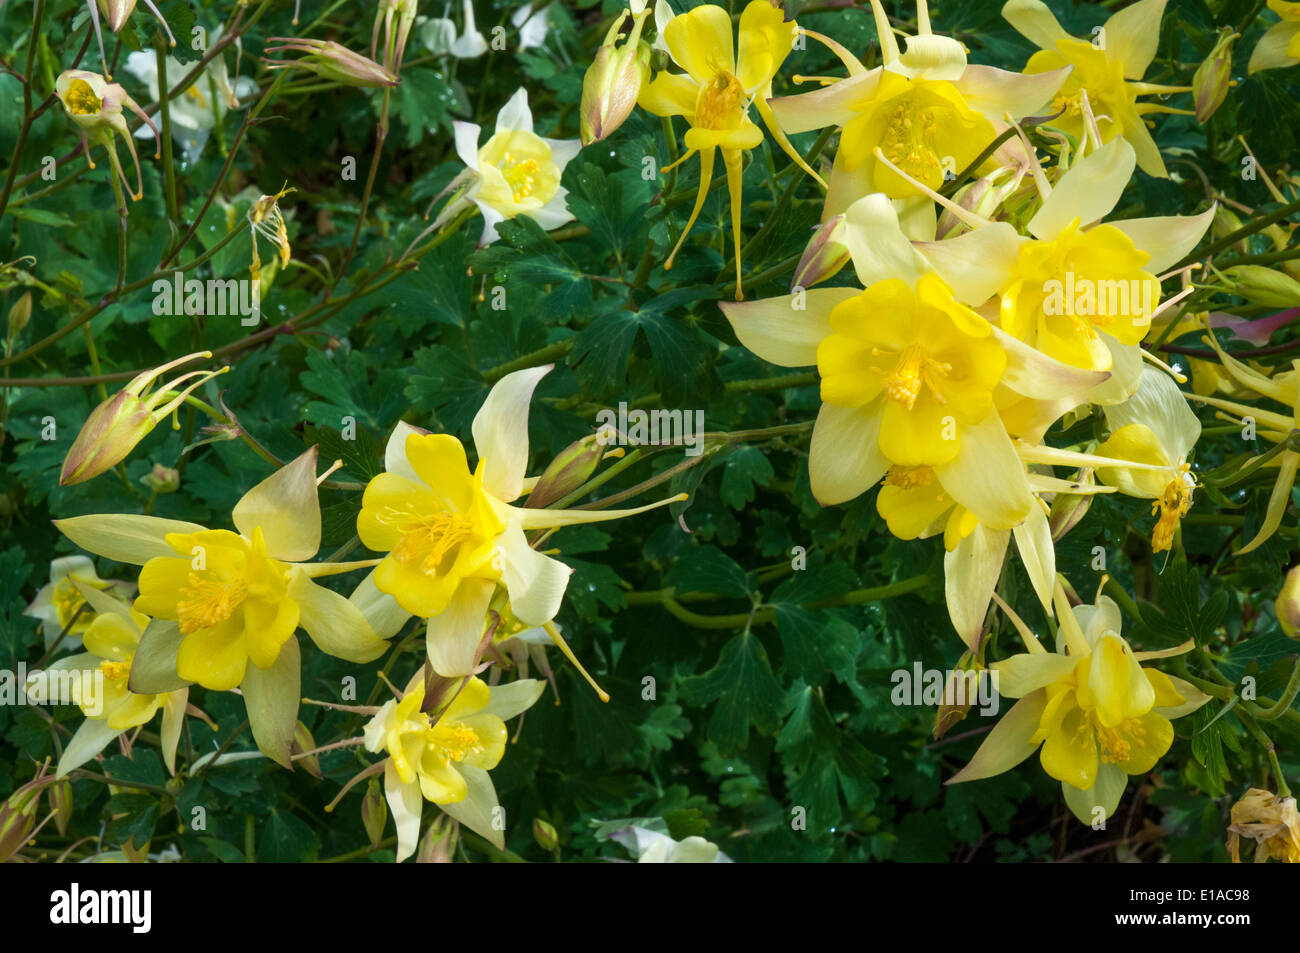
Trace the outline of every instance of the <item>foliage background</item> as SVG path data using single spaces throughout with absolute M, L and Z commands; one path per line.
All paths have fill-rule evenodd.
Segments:
M 1263 757 L 1230 717 L 1205 728 L 1217 705 L 1175 725 L 1180 737 L 1154 773 L 1131 785 L 1107 832 L 1076 824 L 1035 759 L 999 778 L 954 788 L 942 785 L 979 743 L 977 714 L 934 743 L 932 709 L 891 703 L 893 669 L 950 667 L 961 651 L 943 607 L 941 542 L 902 542 L 888 535 L 870 493 L 846 506 L 822 509 L 809 494 L 806 429 L 762 443 L 734 440 L 670 481 L 693 494 L 689 504 L 610 525 L 562 530 L 554 539 L 575 571 L 559 622 L 613 700 L 604 706 L 553 652 L 561 704 L 547 691 L 493 775 L 508 815 L 508 859 L 548 860 L 529 830 L 533 816 L 556 825 L 565 859 L 627 856 L 595 835 L 593 821 L 663 816 L 673 836 L 704 835 L 737 860 L 1222 860 L 1227 806 L 1263 773 Z M 499 243 L 476 251 L 477 219 L 406 273 L 387 266 L 425 226 L 424 209 L 460 168 L 449 134 L 453 117 L 491 127 L 496 110 L 523 84 L 542 135 L 574 138 L 583 73 L 619 3 L 555 3 L 544 47 L 460 61 L 429 56 L 412 41 L 357 255 L 331 296 L 326 286 L 346 256 L 373 147 L 379 94 L 293 78 L 245 134 L 219 196 L 294 187 L 284 201 L 295 258 L 263 303 L 272 324 L 251 334 L 233 319 L 154 316 L 148 288 L 106 305 L 90 323 L 103 373 L 128 375 L 192 350 L 211 349 L 234 369 L 215 382 L 242 425 L 283 461 L 314 443 L 346 464 L 335 480 L 363 482 L 381 469 L 383 441 L 398 419 L 469 438 L 469 422 L 491 383 L 510 368 L 556 361 L 533 402 L 533 472 L 594 425 L 597 410 L 618 405 L 702 409 L 710 432 L 810 422 L 818 405 L 814 374 L 772 368 L 739 347 L 714 303 L 732 294 L 725 189 L 715 189 L 676 268 L 660 267 L 690 208 L 698 165 L 645 182 L 642 160 L 671 161 L 660 120 L 638 110 L 610 140 L 583 150 L 563 176 L 576 222 L 548 235 L 523 218 L 503 226 Z M 214 442 L 184 455 L 202 419 L 161 426 L 113 473 L 67 489 L 56 485 L 61 460 L 100 394 L 69 379 L 95 373 L 79 332 L 5 369 L 0 520 L 0 667 L 35 662 L 42 649 L 37 623 L 21 614 L 56 557 L 71 551 L 48 520 L 90 512 L 142 512 L 223 527 L 236 499 L 270 470 L 243 442 Z M 1243 559 L 1230 556 L 1229 538 L 1257 525 L 1268 491 L 1248 484 L 1221 505 L 1199 497 L 1172 559 L 1151 559 L 1149 503 L 1104 497 L 1058 548 L 1058 565 L 1085 599 L 1098 587 L 1092 547 L 1105 547 L 1110 572 L 1143 606 L 1125 634 L 1146 649 L 1194 636 L 1231 671 L 1259 674 L 1261 695 L 1284 683 L 1295 644 L 1281 637 L 1270 605 L 1296 542 L 1294 516 L 1271 542 Z M 69 832 L 42 831 L 35 853 L 49 859 L 80 838 L 175 844 L 187 860 L 391 859 L 391 844 L 371 852 L 359 818 L 360 788 L 328 816 L 323 807 L 360 765 L 352 751 L 322 756 L 325 782 L 254 758 L 170 782 L 150 742 L 158 722 L 142 731 L 131 759 L 115 753 L 99 769 L 156 788 L 111 794 L 95 781 L 78 781 Z M 1136 175 L 1115 217 L 1191 213 L 1207 206 L 1206 184 L 1261 212 L 1272 207 L 1262 182 L 1241 179 L 1241 135 L 1268 170 L 1293 163 L 1300 126 L 1296 70 L 1244 75 L 1261 23 L 1251 24 L 1236 51 L 1238 85 L 1208 125 L 1182 115 L 1156 118 L 1173 181 Z M 36 309 L 10 353 L 33 345 L 114 290 L 118 224 L 105 163 L 91 173 L 80 156 L 60 166 L 56 189 L 13 206 L 0 224 L 0 259 L 35 256 Z M 820 193 L 768 142 L 752 153 L 744 180 L 747 296 L 782 295 L 820 209 Z M 1215 27 L 1250 17 L 1252 0 L 1170 0 L 1150 81 L 1185 83 L 1213 44 Z M 82 716 L 73 708 L 0 707 L 0 796 L 24 782 Z M 937 28 L 967 43 L 972 61 L 1019 69 L 1032 51 L 989 0 L 941 0 L 931 10 Z M 128 277 L 149 275 L 172 240 L 159 168 L 144 142 L 145 198 L 130 208 Z M 363 668 L 306 652 L 303 693 L 333 699 L 345 674 L 378 699 L 381 666 L 403 682 L 422 659 L 422 642 L 398 636 L 399 651 Z M 36 51 L 39 97 L 88 39 L 84 2 L 54 0 Z M 177 172 L 182 220 L 197 217 L 241 126 L 243 112 L 230 114 L 194 167 Z M 239 698 L 195 690 L 218 730 L 188 718 L 181 761 L 220 746 L 244 720 Z M 302 33 L 367 48 L 370 11 L 305 0 Z M 869 10 L 806 4 L 799 21 L 861 52 L 873 43 Z M 75 150 L 77 133 L 56 103 L 32 124 L 19 172 Z M 265 89 L 273 76 L 255 64 L 267 37 L 294 35 L 291 4 L 273 3 L 243 40 L 243 72 Z M 360 493 L 324 490 L 325 555 L 352 538 Z M 10 0 L 0 16 L 0 45 L 11 68 L 25 62 L 33 3 Z M 0 75 L 0 154 L 12 155 L 24 111 L 20 82 L 6 72 Z M 231 4 L 163 2 L 185 60 L 189 22 L 215 26 Z M 183 260 L 216 243 L 247 208 L 212 202 Z M 319 741 L 357 734 L 360 718 L 304 706 L 300 715 Z M 210 260 L 198 277 L 245 277 L 250 248 L 243 234 Z M 1018 562 L 1011 562 L 1002 593 L 1036 627 L 1045 623 Z M 1084 36 L 1111 12 L 1100 5 L 1051 3 L 1069 32 Z M 1257 450 L 1230 434 L 1201 442 L 1198 470 Z M 601 489 L 607 494 L 689 459 L 664 450 Z M 155 461 L 181 470 L 180 492 L 153 498 L 140 481 Z M 778 78 L 836 71 L 827 53 L 811 43 Z M 111 58 L 153 38 L 143 7 L 120 38 L 107 37 Z M 513 4 L 477 2 L 479 29 L 508 24 Z M 1296 725 L 1277 721 L 1284 765 L 1296 770 Z M 101 576 L 131 578 L 130 568 L 99 560 Z M 1100 433 L 1098 420 L 1085 418 L 1067 438 Z M 792 806 L 807 808 L 807 831 L 791 830 Z M 143 104 L 149 96 L 124 72 L 115 77 Z M 207 831 L 180 824 L 203 805 Z M 357 440 L 340 439 L 345 416 L 356 418 Z M 807 569 L 791 570 L 794 546 L 806 549 Z M 346 156 L 357 159 L 356 180 L 339 176 Z M 497 856 L 470 836 L 471 859 Z M 57 440 L 42 440 L 44 417 L 57 421 Z M 493 286 L 504 286 L 507 308 L 492 309 Z M 24 288 L 8 287 L 0 304 L 7 311 Z M 656 699 L 642 700 L 644 678 L 655 678 Z M 253 750 L 247 731 L 228 750 Z M 871 599 L 885 585 L 904 594 Z M 92 42 L 82 67 L 98 66 Z

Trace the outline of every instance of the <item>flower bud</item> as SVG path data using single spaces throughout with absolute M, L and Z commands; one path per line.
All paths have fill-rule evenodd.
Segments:
M 581 142 L 585 146 L 604 139 L 615 131 L 625 120 L 635 105 L 641 89 L 649 77 L 650 46 L 639 39 L 650 10 L 643 10 L 635 16 L 631 33 L 622 47 L 617 47 L 618 30 L 628 15 L 627 11 L 622 12 L 608 32 L 585 75 L 579 116 Z
M 286 51 L 305 53 L 304 58 L 296 60 L 263 60 L 269 69 L 302 68 L 328 79 L 350 86 L 363 87 L 397 87 L 400 82 L 399 78 L 387 69 L 369 58 L 356 53 L 333 41 L 279 37 L 271 37 L 265 49 L 265 53 L 278 53 Z
M 173 493 L 179 488 L 180 478 L 178 470 L 155 463 L 149 473 L 140 479 L 152 492 L 162 495 Z
M 1231 74 L 1232 48 L 1239 35 L 1227 28 L 1219 30 L 1219 38 L 1208 56 L 1197 68 L 1192 83 L 1195 105 L 1195 115 L 1198 122 L 1205 123 L 1225 100 L 1228 89 L 1232 85 Z
M 952 668 L 945 676 L 943 699 L 936 712 L 932 733 L 935 740 L 941 740 L 945 733 L 965 718 L 970 709 L 978 698 L 976 678 L 980 678 L 983 667 L 972 652 L 967 649 Z M 969 671 L 975 673 L 974 677 L 966 675 Z M 960 698 L 961 704 L 955 701 Z
M 539 817 L 535 817 L 532 825 L 534 838 L 541 847 L 548 852 L 555 853 L 559 848 L 559 841 L 558 834 L 554 826 Z
M 311 733 L 300 720 L 296 725 L 294 737 L 291 743 L 291 755 L 298 755 L 315 750 L 317 746 Z M 317 755 L 309 755 L 295 759 L 294 763 L 300 766 L 319 781 L 323 779 Z
M 363 826 L 367 833 L 372 847 L 377 849 L 382 840 L 386 825 L 388 812 L 385 798 L 377 779 L 372 778 L 368 783 L 366 792 L 361 805 L 361 815 Z
M 207 351 L 188 355 L 138 375 L 121 391 L 99 405 L 90 415 L 66 456 L 60 477 L 60 485 L 72 485 L 86 481 L 106 471 L 125 458 L 140 441 L 151 432 L 155 425 L 176 409 L 192 391 L 208 380 L 228 370 L 186 372 L 150 395 L 146 394 L 156 379 L 172 368 L 199 357 L 212 357 Z M 180 394 L 172 394 L 178 386 L 191 378 L 198 378 Z
M 30 291 L 26 291 L 11 307 L 8 314 L 8 335 L 12 340 L 23 330 L 29 321 L 32 311 L 32 299 Z
M 567 447 L 556 456 L 541 475 L 524 504 L 527 508 L 542 508 L 574 491 L 589 479 L 604 455 L 608 436 L 601 432 L 580 439 Z
M 1095 494 L 1087 493 L 1082 494 L 1058 493 L 1052 501 L 1049 517 L 1049 526 L 1053 542 L 1058 542 L 1088 514 Z M 1091 485 L 1093 482 L 1090 469 L 1081 475 L 1081 482 Z
M 1288 572 L 1275 603 L 1276 615 L 1283 631 L 1290 638 L 1300 640 L 1300 566 L 1296 566 Z
M 65 837 L 74 807 L 72 786 L 70 781 L 65 778 L 52 784 L 48 789 L 48 796 L 51 810 L 54 816 L 56 826 L 61 836 Z
M 1300 281 L 1280 271 L 1261 265 L 1247 265 L 1234 266 L 1223 270 L 1220 275 L 1225 281 L 1227 290 L 1244 298 L 1254 304 L 1270 307 L 1288 308 L 1300 305 Z
M 55 781 L 54 775 L 47 774 L 43 766 L 35 778 L 18 788 L 0 807 L 0 862 L 4 862 L 24 846 L 35 828 L 35 818 L 39 807 L 41 790 Z
M 416 857 L 416 863 L 450 863 L 456 851 L 460 827 L 446 814 L 440 814 L 430 825 L 422 841 Z
M 851 258 L 849 250 L 842 242 L 845 233 L 844 214 L 839 214 L 830 218 L 819 227 L 807 245 L 795 270 L 791 288 L 808 288 L 835 275 Z

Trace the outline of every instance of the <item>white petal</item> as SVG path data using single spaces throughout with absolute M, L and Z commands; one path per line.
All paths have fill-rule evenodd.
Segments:
M 506 721 L 517 716 L 532 706 L 540 697 L 546 686 L 546 681 L 539 679 L 519 679 L 509 683 L 498 685 L 492 688 L 489 704 L 482 709 L 483 713 L 492 714 Z
M 62 777 L 94 758 L 114 739 L 122 732 L 109 728 L 106 720 L 88 718 L 82 724 L 65 746 L 57 767 L 56 776 Z
M 484 471 L 483 486 L 491 494 L 507 504 L 521 494 L 529 453 L 528 423 L 531 398 L 538 383 L 555 365 L 547 364 L 510 373 L 499 380 L 492 388 L 472 423 L 472 432 L 476 449 Z
M 900 227 L 898 214 L 889 198 L 880 192 L 860 198 L 845 211 L 845 245 L 850 251 L 859 280 L 864 288 L 883 280 L 899 278 L 911 285 L 928 269 L 923 258 L 915 251 Z
M 423 482 L 417 474 L 407 458 L 405 449 L 406 439 L 411 433 L 428 434 L 427 430 L 399 421 L 390 435 L 385 450 L 385 470 L 419 484 Z
M 1036 238 L 1051 240 L 1075 219 L 1079 219 L 1081 226 L 1087 226 L 1101 219 L 1112 211 L 1132 177 L 1136 162 L 1136 153 L 1125 138 L 1116 138 L 1071 166 L 1053 188 L 1051 194 L 1028 224 L 1028 229 Z
M 972 307 L 978 307 L 1003 288 L 1017 267 L 1022 239 L 1009 223 L 999 222 L 966 232 L 957 237 L 942 241 L 917 243 L 915 248 L 952 289 L 956 298 Z
M 386 800 L 396 826 L 398 841 L 395 860 L 400 863 L 414 853 L 418 844 L 423 800 L 418 781 L 406 784 L 401 781 L 390 758 L 385 763 L 384 775 Z
M 481 129 L 478 125 L 461 121 L 454 121 L 453 126 L 455 147 L 457 155 L 466 166 L 477 173 L 479 168 L 478 163 L 478 145 Z
M 528 625 L 541 625 L 553 619 L 559 608 L 572 570 L 568 566 L 529 547 L 519 523 L 511 523 L 497 540 L 497 553 L 500 557 L 502 575 L 509 594 L 511 608 L 518 619 Z
M 499 112 L 496 125 L 496 132 L 509 131 L 518 131 L 533 132 L 533 120 L 528 104 L 526 88 L 521 87 L 516 92 Z
M 426 638 L 427 657 L 434 670 L 440 675 L 450 678 L 473 675 L 478 646 L 481 642 L 490 602 L 496 587 L 494 580 L 476 579 L 465 579 L 458 587 L 444 611 L 428 619 Z
M 743 346 L 764 360 L 782 367 L 816 366 L 817 349 L 820 342 L 832 333 L 828 317 L 835 306 L 859 294 L 859 288 L 811 288 L 800 293 L 744 302 L 718 301 L 719 306 Z
M 1165 216 L 1115 221 L 1109 223 L 1125 233 L 1134 242 L 1135 246 L 1151 255 L 1151 260 L 1144 266 L 1144 270 L 1157 275 L 1179 262 L 1194 249 L 1211 225 L 1217 206 L 1213 205 L 1203 213 L 1193 216 Z

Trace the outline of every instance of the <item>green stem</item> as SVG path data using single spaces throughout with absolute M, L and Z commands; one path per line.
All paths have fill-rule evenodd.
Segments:
M 23 79 L 23 94 L 24 116 L 10 160 L 10 164 L 3 189 L 0 193 L 0 217 L 3 216 L 13 189 L 27 137 L 34 118 L 32 107 L 33 62 L 44 12 L 44 0 L 34 0 L 33 22 Z
M 1169 270 L 1176 271 L 1201 259 L 1212 256 L 1270 225 L 1300 211 L 1300 198 L 1274 211 L 1251 221 L 1211 244 L 1201 251 L 1193 251 Z
M 160 39 L 155 49 L 158 77 L 161 128 L 160 132 L 166 203 L 168 219 L 174 230 L 179 232 L 179 213 L 173 156 L 172 126 L 170 112 L 170 97 L 167 82 L 167 59 L 165 45 Z
M 1275 704 L 1268 708 L 1252 712 L 1253 716 L 1258 719 L 1268 721 L 1276 720 L 1289 711 L 1297 695 L 1300 691 L 1300 656 L 1297 656 L 1292 672 L 1282 695 Z

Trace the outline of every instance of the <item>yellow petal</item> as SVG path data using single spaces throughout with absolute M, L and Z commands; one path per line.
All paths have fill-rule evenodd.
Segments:
M 313 447 L 248 491 L 237 503 L 232 514 L 233 522 L 243 536 L 250 539 L 259 526 L 266 541 L 268 554 L 274 558 L 289 561 L 303 561 L 314 557 L 320 545 L 321 521 L 316 481 L 317 449 Z

